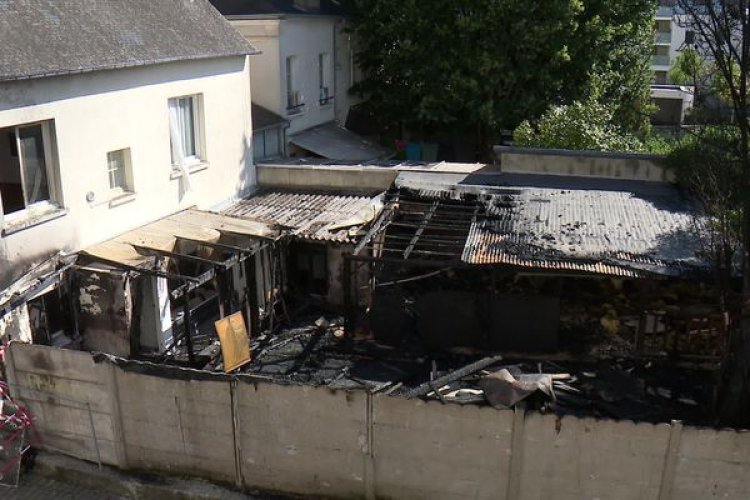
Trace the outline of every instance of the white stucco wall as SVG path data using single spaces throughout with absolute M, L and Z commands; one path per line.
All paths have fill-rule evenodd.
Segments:
M 329 16 L 292 16 L 279 18 L 230 19 L 231 25 L 263 53 L 251 58 L 251 83 L 254 102 L 290 120 L 290 126 L 287 132 L 288 136 L 312 127 L 335 120 L 344 125 L 349 109 L 357 101 L 347 94 L 356 77 L 353 71 L 353 44 L 345 29 L 345 23 L 342 18 Z M 287 109 L 286 60 L 288 56 L 297 56 L 296 74 L 297 88 L 304 98 L 305 107 L 301 113 L 289 114 Z M 325 105 L 320 105 L 318 59 L 319 53 L 327 53 L 329 58 L 329 86 L 335 99 Z
M 231 24 L 237 30 L 258 49 L 262 52 L 250 58 L 250 76 L 253 102 L 283 116 L 286 114 L 285 93 L 280 82 L 284 78 L 280 55 L 280 45 L 279 41 L 280 21 L 276 19 L 261 19 L 259 20 L 232 20 Z
M 332 59 L 334 52 L 334 31 L 335 19 L 326 17 L 295 17 L 283 20 L 281 24 L 280 39 L 280 61 L 283 78 L 279 81 L 283 108 L 286 112 L 286 74 L 285 66 L 287 57 L 293 56 L 297 57 L 296 72 L 296 88 L 302 95 L 305 106 L 301 113 L 291 115 L 284 113 L 290 121 L 288 134 L 292 135 L 300 131 L 334 120 L 335 116 L 333 101 L 321 106 L 319 99 L 318 58 L 320 53 L 327 53 Z M 333 85 L 333 73 L 328 76 Z
M 255 175 L 252 163 L 249 69 L 245 57 L 238 57 L 157 65 L 0 84 L 0 128 L 44 120 L 54 120 L 55 125 L 60 179 L 65 216 L 0 237 L 0 285 L 4 275 L 56 250 L 74 251 L 102 241 L 192 205 L 207 208 L 237 196 L 255 184 Z M 168 98 L 192 94 L 203 94 L 205 153 L 207 168 L 192 174 L 193 195 L 185 195 L 182 181 L 172 173 L 170 143 Z M 135 197 L 119 206 L 110 206 L 107 167 L 107 151 L 131 147 Z M 92 204 L 85 199 L 88 192 L 96 194 Z

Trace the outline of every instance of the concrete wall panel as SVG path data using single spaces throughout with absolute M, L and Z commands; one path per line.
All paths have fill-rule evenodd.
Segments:
M 524 426 L 523 461 L 520 494 L 520 499 L 537 500 L 550 498 L 561 499 L 601 498 L 614 499 L 656 499 L 658 496 L 670 430 L 669 425 L 636 424 L 632 422 L 559 417 L 531 412 L 526 415 Z
M 750 494 L 750 432 L 738 432 L 731 430 L 718 430 L 685 427 L 682 432 L 675 476 L 672 484 L 673 498 L 686 500 L 711 498 L 734 499 L 746 499 Z
M 365 465 L 367 454 L 366 397 L 365 393 L 348 393 L 320 388 L 263 384 L 257 385 L 239 382 L 237 391 L 242 471 L 245 484 L 260 488 L 333 497 L 363 496 L 365 489 Z
M 35 425 L 41 437 L 43 446 L 64 452 L 81 459 L 115 465 L 122 465 L 118 451 L 119 445 L 114 408 L 115 403 L 108 387 L 112 366 L 105 364 L 96 364 L 89 353 L 16 343 L 12 343 L 10 353 L 12 366 L 7 370 L 13 393 L 29 410 L 35 418 Z
M 373 408 L 373 433 L 375 464 L 375 492 L 380 498 L 464 499 L 503 498 L 508 478 L 513 412 L 468 406 L 446 405 L 388 397 L 375 397 Z
M 117 377 L 127 458 L 129 466 L 141 469 L 151 469 L 183 474 L 193 474 L 223 481 L 235 480 L 234 443 L 230 389 L 226 381 L 195 380 L 189 381 L 163 378 L 118 370 Z

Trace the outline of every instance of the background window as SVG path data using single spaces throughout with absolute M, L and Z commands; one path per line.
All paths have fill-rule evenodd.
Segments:
M 53 202 L 54 185 L 52 181 L 55 177 L 53 170 L 54 130 L 53 121 L 5 128 L 0 129 L 0 163 L 0 196 L 2 200 L 2 210 L 5 215 L 22 211 L 33 205 Z
M 320 104 L 323 105 L 328 104 L 333 97 L 330 86 L 330 59 L 328 53 L 320 53 L 318 57 L 318 68 L 319 90 L 319 96 Z
M 107 157 L 108 172 L 110 189 L 114 191 L 125 192 L 133 192 L 131 169 L 130 148 L 124 149 L 108 152 Z
M 199 162 L 203 159 L 201 148 L 202 110 L 200 95 L 195 95 L 169 99 L 170 121 L 170 133 L 172 157 L 172 162 L 175 166 L 183 159 L 187 164 Z
M 289 114 L 294 114 L 300 112 L 303 105 L 303 100 L 299 91 L 297 88 L 296 75 L 296 56 L 288 56 L 286 59 L 286 82 L 287 104 L 287 109 Z

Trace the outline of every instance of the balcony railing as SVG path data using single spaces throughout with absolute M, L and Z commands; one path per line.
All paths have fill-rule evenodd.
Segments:
M 670 6 L 659 6 L 656 15 L 657 18 L 667 18 L 667 17 L 671 18 L 674 14 L 674 7 Z
M 657 66 L 669 66 L 670 64 L 670 60 L 669 55 L 653 55 L 652 58 L 652 65 Z
M 671 44 L 672 37 L 672 33 L 670 32 L 662 32 L 660 31 L 655 33 L 655 43 L 658 44 Z

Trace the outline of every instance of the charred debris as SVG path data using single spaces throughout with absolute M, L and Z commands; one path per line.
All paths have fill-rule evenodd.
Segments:
M 711 422 L 728 326 L 717 308 L 717 295 L 695 226 L 701 222 L 693 205 L 672 186 L 641 182 L 499 174 L 489 176 L 402 172 L 387 192 L 353 193 L 263 189 L 219 214 L 189 210 L 56 263 L 4 296 L 0 333 L 9 339 L 103 352 L 125 358 L 219 372 L 226 371 L 215 322 L 239 312 L 249 333 L 250 361 L 233 372 L 281 383 L 307 384 L 464 405 L 469 404 L 508 408 L 518 405 L 546 412 L 650 421 Z

